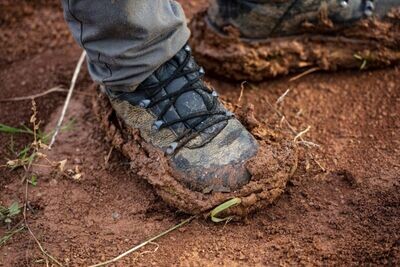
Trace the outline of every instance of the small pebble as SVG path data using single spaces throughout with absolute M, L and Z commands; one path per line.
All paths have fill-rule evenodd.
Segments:
M 119 219 L 120 218 L 120 214 L 117 212 L 113 212 L 112 214 L 112 218 L 115 220 Z

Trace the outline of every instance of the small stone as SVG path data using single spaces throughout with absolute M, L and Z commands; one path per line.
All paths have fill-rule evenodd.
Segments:
M 117 212 L 113 212 L 112 215 L 112 217 L 114 220 L 118 220 L 120 218 L 120 214 Z

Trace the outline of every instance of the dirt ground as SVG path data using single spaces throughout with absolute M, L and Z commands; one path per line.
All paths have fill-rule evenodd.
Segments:
M 289 88 L 291 89 L 279 108 L 298 131 L 311 127 L 305 138 L 321 146 L 311 151 L 314 159 L 303 155 L 298 169 L 284 193 L 275 203 L 240 222 L 231 222 L 225 226 L 198 219 L 119 262 L 116 266 L 200 266 L 353 265 L 400 265 L 400 70 L 398 65 L 388 69 L 310 74 L 295 81 L 290 81 L 291 76 L 245 85 L 242 102 L 254 104 L 257 118 L 269 122 L 273 112 L 266 102 L 273 102 Z M 75 120 L 74 129 L 61 133 L 48 158 L 55 160 L 68 159 L 67 169 L 78 167 L 83 175 L 79 180 L 45 173 L 39 177 L 37 186 L 29 188 L 30 209 L 28 215 L 32 230 L 48 252 L 67 266 L 86 266 L 111 258 L 189 217 L 165 204 L 155 193 L 151 186 L 130 171 L 127 160 L 117 151 L 112 151 L 107 165 L 105 160 L 111 148 L 91 109 L 90 79 L 85 68 L 81 73 L 67 117 Z M 72 39 L 64 22 L 59 1 L 19 1 L 1 0 L 0 5 L 0 85 L 1 99 L 39 93 L 59 85 L 67 88 L 81 50 Z M 46 266 L 43 256 L 27 231 L 21 231 L 0 248 L 0 266 Z M 0 205 L 8 205 L 14 201 L 24 202 L 23 170 L 11 171 L 4 167 L 6 160 L 13 157 L 7 149 L 11 139 L 10 135 L 0 134 Z M 0 122 L 12 126 L 29 125 L 32 104 L 27 100 L 18 102 L 0 102 Z M 65 93 L 53 93 L 37 99 L 39 117 L 44 129 L 50 130 L 59 116 Z M 240 82 L 232 83 L 217 77 L 207 78 L 225 99 L 235 102 L 239 98 Z M 203 6 L 205 1 L 181 1 L 189 17 Z M 32 140 L 30 135 L 15 135 L 16 148 L 21 148 Z M 0 225 L 0 237 L 8 230 Z

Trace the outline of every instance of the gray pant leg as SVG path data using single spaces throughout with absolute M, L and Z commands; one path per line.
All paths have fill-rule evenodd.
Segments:
M 170 0 L 62 0 L 65 18 L 75 39 L 87 51 L 89 71 L 93 80 L 104 85 L 112 86 L 118 90 L 132 90 L 161 65 L 175 55 L 185 44 L 190 36 L 190 32 L 186 24 L 186 20 L 183 10 L 177 2 Z

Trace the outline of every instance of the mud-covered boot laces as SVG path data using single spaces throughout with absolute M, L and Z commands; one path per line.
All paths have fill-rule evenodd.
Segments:
M 179 134 L 173 142 L 166 149 L 167 154 L 172 154 L 179 149 L 195 138 L 207 129 L 221 122 L 227 121 L 233 117 L 233 113 L 225 110 L 218 110 L 218 95 L 216 91 L 209 88 L 201 81 L 205 73 L 203 68 L 198 66 L 185 69 L 191 58 L 191 48 L 187 45 L 183 48 L 187 52 L 184 61 L 176 69 L 169 78 L 158 83 L 142 87 L 142 89 L 148 92 L 153 92 L 145 99 L 140 101 L 139 106 L 148 109 L 168 99 L 168 101 L 156 118 L 152 128 L 155 130 L 160 130 L 164 128 L 172 126 L 179 123 L 184 123 L 187 127 L 183 133 Z M 173 120 L 166 122 L 162 118 L 175 103 L 180 96 L 187 92 L 200 90 L 212 95 L 212 100 L 210 104 L 202 95 L 202 97 L 206 107 L 206 111 L 194 112 Z M 196 77 L 190 80 L 180 89 L 172 93 L 168 93 L 161 97 L 156 97 L 160 92 L 174 80 L 190 74 L 197 74 Z M 203 146 L 211 141 L 222 131 L 225 126 L 211 134 L 201 146 Z M 187 123 L 187 121 L 199 118 L 195 123 Z

